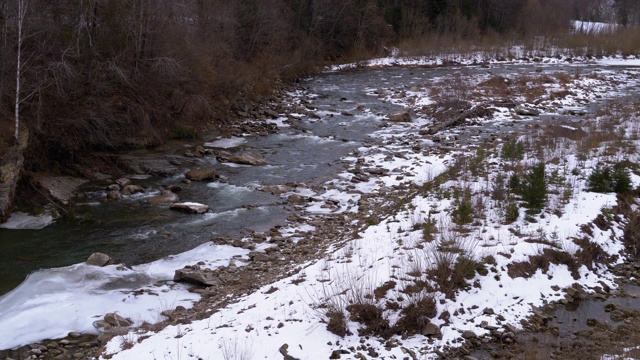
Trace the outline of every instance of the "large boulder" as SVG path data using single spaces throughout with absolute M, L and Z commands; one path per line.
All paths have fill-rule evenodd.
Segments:
M 208 269 L 201 269 L 197 267 L 193 267 L 187 266 L 186 268 L 175 270 L 174 281 L 179 282 L 184 282 L 207 286 L 216 286 L 221 284 L 217 276 Z
M 170 205 L 179 201 L 179 199 L 178 195 L 169 190 L 165 191 L 160 195 L 153 197 L 148 200 L 149 203 L 153 205 Z
M 216 173 L 215 169 L 209 168 L 196 168 L 188 171 L 185 175 L 186 178 L 193 181 L 203 181 L 214 180 L 216 177 Z
M 185 212 L 190 213 L 203 214 L 209 210 L 209 206 L 203 204 L 192 202 L 186 202 L 182 203 L 174 203 L 170 205 L 170 209 L 173 210 Z
M 239 154 L 234 154 L 224 151 L 218 152 L 217 159 L 221 162 L 228 162 L 240 164 L 258 166 L 267 164 L 266 160 L 263 156 L 246 152 Z
M 81 186 L 89 180 L 64 176 L 40 176 L 36 178 L 37 184 L 54 200 L 65 205 L 69 204 L 70 199 L 75 195 L 80 186 Z

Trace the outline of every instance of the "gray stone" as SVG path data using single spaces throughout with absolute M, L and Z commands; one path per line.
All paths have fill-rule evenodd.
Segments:
M 99 335 L 97 339 L 99 342 L 104 344 L 116 336 L 122 336 L 128 334 L 129 330 L 129 328 L 125 327 L 114 327 L 104 331 L 104 332 Z
M 475 332 L 469 330 L 462 332 L 462 337 L 465 339 L 472 339 L 477 338 L 477 336 Z
M 218 152 L 217 159 L 221 162 L 228 162 L 240 164 L 258 166 L 267 164 L 266 160 L 263 156 L 246 152 L 241 154 L 234 154 L 224 151 Z
M 442 335 L 440 328 L 438 325 L 432 323 L 428 323 L 423 327 L 422 331 L 422 335 L 427 336 L 441 337 Z
M 303 205 L 306 204 L 307 200 L 307 198 L 301 195 L 297 194 L 292 194 L 288 196 L 287 200 L 293 204 L 299 205 Z
M 102 267 L 114 263 L 111 257 L 103 253 L 97 252 L 89 256 L 89 257 L 86 262 L 89 265 Z
M 114 327 L 128 327 L 132 325 L 132 321 L 128 320 L 121 316 L 116 313 L 107 313 L 104 317 L 104 321 L 105 321 Z
M 182 203 L 174 203 L 170 205 L 170 209 L 173 210 L 185 212 L 190 213 L 203 214 L 209 210 L 209 206 L 203 204 L 191 202 L 186 202 Z
M 176 270 L 174 277 L 174 281 L 179 282 L 185 282 L 192 283 L 200 285 L 209 286 L 216 286 L 220 285 L 220 281 L 219 281 L 217 276 L 212 273 L 208 271 L 202 270 L 198 268 L 186 267 L 185 268 Z
M 258 190 L 274 194 L 275 195 L 280 195 L 291 190 L 292 189 L 288 186 L 284 185 L 267 185 L 259 188 Z
M 248 254 L 248 255 L 251 260 L 255 262 L 267 262 L 272 260 L 271 257 L 264 253 L 256 251 L 253 251 Z

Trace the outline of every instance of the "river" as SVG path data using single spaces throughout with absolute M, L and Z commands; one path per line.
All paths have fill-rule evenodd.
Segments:
M 501 65 L 487 68 L 478 66 L 437 68 L 389 69 L 328 73 L 322 74 L 302 82 L 307 91 L 291 95 L 291 101 L 309 101 L 319 118 L 304 116 L 287 124 L 277 121 L 281 125 L 278 133 L 267 136 L 249 136 L 225 141 L 222 146 L 231 152 L 249 150 L 263 155 L 267 161 L 267 166 L 249 166 L 222 164 L 212 157 L 179 161 L 180 174 L 172 177 L 132 177 L 135 184 L 147 187 L 147 193 L 112 202 L 102 202 L 106 192 L 106 183 L 89 183 L 82 189 L 84 196 L 73 207 L 73 217 L 56 223 L 42 230 L 0 230 L 0 295 L 0 323 L 16 320 L 15 314 L 30 308 L 21 307 L 35 297 L 46 303 L 53 304 L 77 296 L 81 302 L 100 300 L 89 312 L 95 316 L 114 308 L 107 300 L 126 302 L 121 296 L 128 291 L 171 279 L 172 271 L 207 253 L 216 261 L 247 254 L 241 250 L 223 246 L 207 248 L 200 246 L 217 237 L 241 237 L 253 231 L 263 232 L 275 226 L 285 226 L 293 210 L 282 197 L 259 190 L 260 186 L 299 183 L 320 193 L 327 189 L 326 184 L 338 177 L 347 168 L 342 159 L 363 146 L 376 146 L 385 140 L 370 135 L 382 128 L 384 115 L 403 108 L 375 95 L 378 90 L 442 80 L 456 74 L 463 76 L 494 74 L 529 74 L 560 71 L 575 72 L 573 65 Z M 193 201 L 209 205 L 212 211 L 203 215 L 191 215 L 170 211 L 167 207 L 151 206 L 145 200 L 156 194 L 159 186 L 180 183 L 188 169 L 195 166 L 215 167 L 222 181 L 185 185 L 179 195 L 182 201 Z M 103 252 L 130 268 L 120 268 L 121 272 L 91 269 L 80 264 L 93 252 Z M 41 337 L 64 336 L 67 330 L 90 331 L 86 324 L 60 327 L 59 333 L 37 332 L 25 341 L 33 341 Z M 194 299 L 181 288 L 170 305 Z M 472 136 L 463 129 L 460 136 L 461 141 L 480 142 L 482 137 Z M 204 135 L 196 145 L 221 140 L 212 135 Z M 485 125 L 482 133 L 489 134 L 505 124 Z M 154 149 L 132 153 L 138 155 L 164 156 Z M 195 248 L 201 249 L 189 255 L 167 259 L 169 255 L 182 253 Z M 172 153 L 163 155 L 173 155 L 183 152 L 183 147 L 172 147 Z M 0 345 L 13 346 L 25 342 L 17 339 Z M 166 291 L 175 290 L 178 285 L 165 283 Z M 586 71 L 595 67 L 580 65 Z M 83 283 L 78 288 L 71 283 Z

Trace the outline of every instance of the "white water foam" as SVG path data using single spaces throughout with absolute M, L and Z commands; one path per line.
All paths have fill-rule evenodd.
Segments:
M 246 139 L 242 138 L 235 137 L 233 138 L 225 138 L 209 142 L 204 143 L 204 147 L 217 148 L 228 149 L 237 147 L 245 143 L 246 143 Z
M 208 243 L 187 252 L 150 263 L 129 268 L 119 265 L 100 267 L 92 266 L 82 263 L 64 267 L 35 271 L 20 286 L 0 298 L 0 349 L 12 348 L 44 339 L 65 337 L 69 332 L 97 333 L 92 322 L 101 319 L 106 312 L 116 312 L 122 316 L 131 318 L 137 325 L 144 321 L 155 322 L 161 319 L 160 311 L 171 309 L 178 305 L 189 307 L 200 297 L 187 291 L 186 286 L 172 282 L 175 270 L 204 259 L 207 267 L 214 268 L 227 264 L 233 256 L 246 256 L 248 250 Z

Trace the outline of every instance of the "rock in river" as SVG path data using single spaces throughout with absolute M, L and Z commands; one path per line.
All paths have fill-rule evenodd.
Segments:
M 103 253 L 97 252 L 90 255 L 86 262 L 89 265 L 98 266 L 100 267 L 115 263 L 114 262 L 113 259 L 109 256 Z
M 171 210 L 181 211 L 190 213 L 203 214 L 209 210 L 209 206 L 203 204 L 192 202 L 185 202 L 183 203 L 174 203 L 169 206 Z
M 246 152 L 241 154 L 234 154 L 224 151 L 218 153 L 217 157 L 220 162 L 228 162 L 247 165 L 251 165 L 258 166 L 267 164 L 266 160 L 263 156 Z
M 148 200 L 149 203 L 153 205 L 170 205 L 179 201 L 179 196 L 171 191 L 167 190 L 168 191 L 165 191 L 160 195 L 153 197 Z
M 195 181 L 201 181 L 212 180 L 216 178 L 216 173 L 215 169 L 211 169 L 195 168 L 196 169 L 192 169 L 185 174 L 185 177 L 190 180 Z

